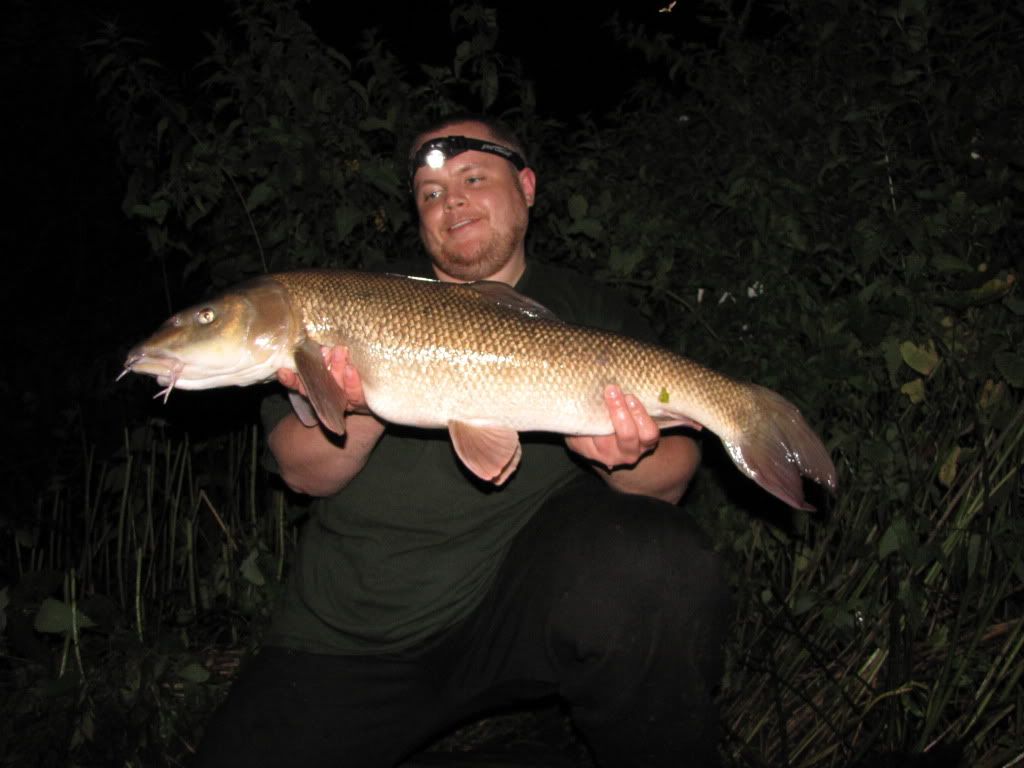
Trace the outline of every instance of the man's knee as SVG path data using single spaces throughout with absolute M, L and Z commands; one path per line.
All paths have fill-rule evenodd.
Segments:
M 592 495 L 590 508 L 575 518 L 562 543 L 562 567 L 568 570 L 561 580 L 565 585 L 555 623 L 565 638 L 572 638 L 577 646 L 599 654 L 612 645 L 621 645 L 622 637 L 661 637 L 687 645 L 705 646 L 722 642 L 730 608 L 730 598 L 721 558 L 713 551 L 706 536 L 682 509 L 652 499 L 608 492 Z

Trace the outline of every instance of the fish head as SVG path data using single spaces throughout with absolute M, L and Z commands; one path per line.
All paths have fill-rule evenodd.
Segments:
M 247 283 L 206 302 L 190 307 L 171 316 L 152 335 L 129 351 L 124 370 L 155 377 L 166 395 L 174 388 L 199 390 L 230 385 L 244 386 L 271 379 L 279 367 L 293 367 L 293 354 L 301 329 L 284 286 L 267 277 Z

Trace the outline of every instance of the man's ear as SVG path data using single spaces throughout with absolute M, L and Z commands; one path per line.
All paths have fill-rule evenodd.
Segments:
M 518 171 L 518 175 L 521 187 L 528 206 L 530 208 L 534 204 L 536 191 L 536 176 L 534 172 L 531 168 L 525 168 L 522 170 Z

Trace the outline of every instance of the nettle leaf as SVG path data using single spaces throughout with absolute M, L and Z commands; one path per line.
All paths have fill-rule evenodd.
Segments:
M 1024 315 L 1024 298 L 1016 295 L 1011 295 L 1004 298 L 1003 305 L 1013 313 L 1018 316 Z
M 378 190 L 389 196 L 397 196 L 403 187 L 393 166 L 377 161 L 364 163 L 360 167 L 360 172 L 362 177 Z
M 939 483 L 944 487 L 949 488 L 953 483 L 957 474 L 958 466 L 962 450 L 959 446 L 954 446 L 947 454 L 946 458 L 940 468 L 938 476 Z
M 939 251 L 932 256 L 931 261 L 932 266 L 939 272 L 974 272 L 973 268 L 963 260 L 957 257 L 943 251 Z
M 258 565 L 259 550 L 253 549 L 245 559 L 240 567 L 240 572 L 244 579 L 255 586 L 264 586 L 266 581 Z
M 169 210 L 169 206 L 166 200 L 158 199 L 149 204 L 136 204 L 132 207 L 130 212 L 132 216 L 136 216 L 140 218 L 153 221 L 162 224 Z
M 636 267 L 645 259 L 645 253 L 643 248 L 624 249 L 618 246 L 612 246 L 609 256 L 609 268 L 617 274 L 626 275 L 631 275 L 635 274 Z
M 339 205 L 335 211 L 335 224 L 336 234 L 339 241 L 343 241 L 349 236 L 356 225 L 361 220 L 361 215 L 359 211 L 351 207 L 344 205 Z
M 882 351 L 890 381 L 894 384 L 896 383 L 896 376 L 900 369 L 902 362 L 899 343 L 897 339 L 893 337 L 888 337 L 882 341 L 881 346 Z
M 880 539 L 878 549 L 880 558 L 884 558 L 893 552 L 906 550 L 910 541 L 910 531 L 905 518 L 897 518 L 890 525 Z
M 36 631 L 57 634 L 72 632 L 73 624 L 73 615 L 71 606 L 64 602 L 51 598 L 46 598 L 40 606 L 36 614 L 33 625 Z M 78 609 L 76 623 L 79 628 L 95 627 L 95 623 Z
M 1006 387 L 1005 383 L 1001 381 L 997 383 L 991 379 L 987 379 L 984 383 L 978 401 L 979 406 L 984 412 L 1001 403 L 1006 393 Z
M 274 198 L 276 194 L 274 187 L 268 182 L 261 182 L 251 190 L 246 200 L 246 210 L 251 212 L 257 209 Z
M 900 389 L 901 393 L 907 395 L 912 404 L 919 404 L 925 400 L 925 389 L 924 382 L 920 377 L 902 385 Z
M 1024 388 L 1024 357 L 1016 352 L 1004 352 L 996 353 L 993 358 L 996 367 L 1010 385 L 1016 388 Z
M 802 592 L 793 603 L 792 610 L 793 614 L 797 616 L 802 615 L 820 603 L 820 598 L 812 592 Z
M 585 197 L 579 194 L 574 194 L 569 198 L 568 205 L 568 211 L 570 216 L 574 221 L 578 221 L 586 217 L 589 209 L 588 203 Z
M 197 662 L 193 662 L 179 669 L 177 672 L 179 678 L 188 682 L 199 684 L 207 682 L 211 676 L 209 670 L 204 666 Z
M 925 347 L 920 347 L 909 341 L 904 341 L 900 346 L 900 352 L 904 362 L 915 371 L 925 376 L 930 376 L 937 366 L 940 360 L 933 341 L 929 340 Z
M 565 230 L 567 234 L 574 234 L 581 233 L 594 239 L 600 239 L 603 235 L 603 228 L 600 222 L 595 219 L 589 218 L 585 218 L 574 222 L 569 226 Z

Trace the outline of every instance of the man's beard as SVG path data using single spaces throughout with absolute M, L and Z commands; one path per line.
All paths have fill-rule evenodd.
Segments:
M 441 247 L 440 253 L 431 253 L 431 259 L 442 272 L 458 280 L 469 281 L 488 279 L 496 273 L 510 261 L 523 238 L 527 227 L 527 220 L 524 216 L 522 221 L 517 221 L 510 230 L 504 233 L 494 231 L 488 240 L 475 247 L 472 252 L 466 253 Z

